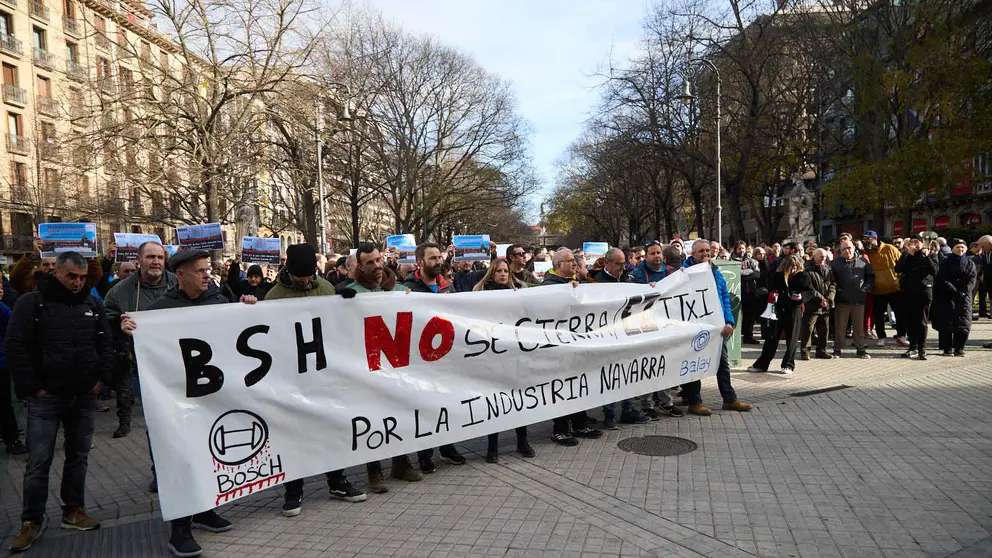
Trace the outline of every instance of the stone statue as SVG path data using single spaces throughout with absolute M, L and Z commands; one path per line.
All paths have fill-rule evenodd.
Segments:
M 800 243 L 814 238 L 813 225 L 813 195 L 805 186 L 802 175 L 797 175 L 794 179 L 795 185 L 789 196 L 789 210 L 790 240 Z
M 239 202 L 235 208 L 234 213 L 236 228 L 236 242 L 238 243 L 235 250 L 240 250 L 241 246 L 241 238 L 247 236 L 257 236 L 259 228 L 257 214 L 254 207 L 247 203 L 243 202 Z

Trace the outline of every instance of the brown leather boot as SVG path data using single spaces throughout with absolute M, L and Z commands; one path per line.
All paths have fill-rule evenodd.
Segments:
M 386 483 L 383 473 L 381 464 L 377 461 L 367 463 L 367 471 L 369 482 L 369 488 L 374 493 L 385 493 L 389 491 L 389 487 Z
M 688 413 L 701 416 L 708 416 L 712 414 L 712 410 L 708 408 L 700 404 L 701 405 L 694 405 L 688 407 Z
M 418 482 L 424 479 L 422 472 L 413 468 L 407 456 L 401 455 L 392 458 L 392 465 L 391 476 L 392 478 L 404 480 L 408 482 Z
M 731 410 L 741 412 L 746 412 L 751 410 L 752 405 L 738 401 L 736 401 L 732 403 L 724 403 L 722 407 L 724 411 L 725 410 Z

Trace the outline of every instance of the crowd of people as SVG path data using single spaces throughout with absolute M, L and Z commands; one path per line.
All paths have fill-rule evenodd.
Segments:
M 187 248 L 169 258 L 163 245 L 150 241 L 139 247 L 137 262 L 115 264 L 113 250 L 100 262 L 67 251 L 56 258 L 41 258 L 38 251 L 22 258 L 2 284 L 0 370 L 9 388 L 0 404 L 0 425 L 8 454 L 27 454 L 20 530 L 9 546 L 12 552 L 26 551 L 41 536 L 57 432 L 61 425 L 65 435 L 65 459 L 61 492 L 63 529 L 90 530 L 101 524 L 86 513 L 84 498 L 88 456 L 94 433 L 95 413 L 110 410 L 105 400 L 115 399 L 118 424 L 114 439 L 130 435 L 132 412 L 142 398 L 131 336 L 139 326 L 134 311 L 233 303 L 249 304 L 287 298 L 410 292 L 438 294 L 492 290 L 512 291 L 549 285 L 633 283 L 652 285 L 682 268 L 700 265 L 711 268 L 721 303 L 724 343 L 716 376 L 723 410 L 745 412 L 752 406 L 739 400 L 732 386 L 726 340 L 737 328 L 730 290 L 713 257 L 739 262 L 741 273 L 741 330 L 744 344 L 763 344 L 761 355 L 749 371 L 768 372 L 781 338 L 787 344 L 780 371 L 793 372 L 797 348 L 801 359 L 828 358 L 840 356 L 850 335 L 858 357 L 868 358 L 868 336 L 880 347 L 887 342 L 886 321 L 908 357 L 925 358 L 927 328 L 931 317 L 944 354 L 962 356 L 972 320 L 972 297 L 982 292 L 980 313 L 986 315 L 989 283 L 982 270 L 991 270 L 992 237 L 982 237 L 973 248 L 960 241 L 930 245 L 918 237 L 885 244 L 870 230 L 859 241 L 846 234 L 835 248 L 788 243 L 753 248 L 742 242 L 729 251 L 709 240 L 654 242 L 628 249 L 613 248 L 591 263 L 581 250 L 533 248 L 513 245 L 487 262 L 453 262 L 454 250 L 426 242 L 417 247 L 413 263 L 404 263 L 397 253 L 362 243 L 352 255 L 324 257 L 307 244 L 290 245 L 280 266 L 242 265 L 238 258 L 214 267 L 209 252 Z M 553 419 L 552 438 L 555 443 L 571 447 L 625 424 L 642 424 L 668 417 L 709 416 L 698 381 L 625 401 L 603 406 L 601 422 L 584 411 Z M 231 523 L 212 510 L 172 522 L 168 549 L 178 557 L 198 556 L 201 550 L 191 533 L 192 526 L 216 532 L 230 530 Z M 433 448 L 418 452 L 416 467 L 408 456 L 392 457 L 390 477 L 413 483 L 436 471 Z M 325 473 L 330 497 L 350 502 L 366 501 L 367 495 L 352 484 L 342 469 Z M 302 513 L 303 479 L 285 483 L 282 514 L 291 518 Z M 380 462 L 366 464 L 369 490 L 379 494 L 390 489 Z M 11 378 L 18 397 L 26 401 L 25 445 L 9 397 Z M 515 430 L 517 453 L 526 458 L 536 457 L 525 426 Z M 439 447 L 440 459 L 456 466 L 467 462 L 454 445 Z M 486 461 L 498 463 L 498 433 L 489 436 Z M 535 263 L 550 260 L 552 268 L 542 275 L 535 273 Z M 153 463 L 149 491 L 158 491 Z M 774 320 L 761 312 L 774 303 Z M 833 335 L 833 353 L 826 351 L 829 335 Z

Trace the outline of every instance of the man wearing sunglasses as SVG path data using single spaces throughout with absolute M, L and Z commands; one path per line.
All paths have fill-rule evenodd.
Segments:
M 529 286 L 538 286 L 542 282 L 534 276 L 532 272 L 526 269 L 527 262 L 526 257 L 527 253 L 523 247 L 519 245 L 512 245 L 506 249 L 505 257 L 509 265 L 511 274 L 516 278 Z
M 856 256 L 854 244 L 849 238 L 840 242 L 840 256 L 831 262 L 831 270 L 836 285 L 835 304 L 835 319 L 834 356 L 839 357 L 844 349 L 845 337 L 849 319 L 852 323 L 853 331 L 853 339 L 859 358 L 869 359 L 865 344 L 865 323 L 864 318 L 867 295 L 874 285 L 875 275 L 871 265 L 862 258 Z

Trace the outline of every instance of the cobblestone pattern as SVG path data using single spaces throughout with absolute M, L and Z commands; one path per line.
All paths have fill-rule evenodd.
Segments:
M 328 502 L 321 478 L 308 482 L 303 514 L 295 519 L 280 516 L 281 490 L 265 491 L 221 510 L 237 525 L 230 533 L 197 535 L 208 556 L 825 556 L 974 556 L 988 546 L 992 529 L 992 422 L 983 411 L 992 405 L 992 352 L 971 346 L 967 359 L 934 357 L 924 363 L 898 358 L 899 349 L 873 350 L 874 360 L 799 361 L 797 372 L 790 376 L 736 373 L 733 381 L 742 400 L 759 403 L 750 414 L 717 411 L 708 418 L 667 419 L 641 426 L 627 426 L 571 449 L 550 444 L 547 424 L 531 429 L 538 458 L 526 461 L 513 454 L 513 435 L 502 436 L 504 454 L 499 465 L 484 463 L 484 442 L 475 440 L 459 445 L 470 454 L 467 467 L 442 466 L 421 484 L 394 483 L 389 494 L 371 495 L 365 503 Z M 166 528 L 155 515 L 157 498 L 146 493 L 149 464 L 141 420 L 128 438 L 112 441 L 113 413 L 100 415 L 87 486 L 93 515 L 109 520 L 100 532 L 69 535 L 52 529 L 31 553 L 36 556 L 165 556 Z M 677 457 L 643 457 L 616 449 L 619 439 L 648 434 L 682 436 L 699 443 L 698 451 Z M 0 532 L 10 535 L 17 529 L 23 459 L 11 459 L 0 488 Z M 788 397 L 788 393 L 840 384 L 856 387 L 807 397 Z M 57 479 L 62 460 L 56 456 L 48 510 L 58 518 Z M 976 323 L 973 346 L 992 338 L 992 326 Z M 719 406 L 714 380 L 704 384 L 704 401 Z M 365 482 L 364 472 L 348 471 L 357 485 Z M 747 350 L 742 365 L 748 366 L 757 353 Z

